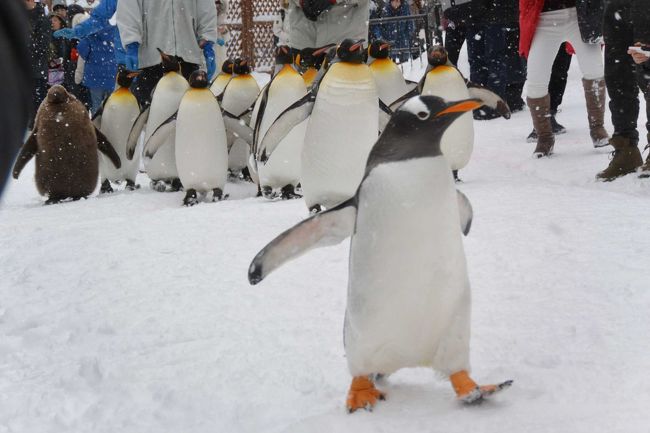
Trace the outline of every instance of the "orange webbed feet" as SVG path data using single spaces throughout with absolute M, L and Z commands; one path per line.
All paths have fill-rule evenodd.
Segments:
M 450 380 L 459 400 L 466 404 L 478 403 L 483 400 L 484 397 L 489 397 L 495 393 L 511 386 L 514 381 L 510 380 L 494 385 L 488 385 L 478 386 L 464 369 L 451 375 Z
M 371 412 L 378 399 L 379 400 L 385 400 L 385 395 L 375 388 L 373 382 L 365 376 L 358 376 L 353 378 L 348 394 L 347 399 L 346 406 L 350 414 L 358 409 L 365 409 Z

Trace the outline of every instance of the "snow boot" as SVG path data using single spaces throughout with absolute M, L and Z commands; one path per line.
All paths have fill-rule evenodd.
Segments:
M 546 156 L 550 156 L 552 154 L 555 141 L 552 129 L 550 109 L 550 97 L 548 94 L 540 98 L 527 98 L 527 102 L 530 110 L 534 128 L 538 135 L 536 148 L 535 149 L 533 155 L 539 158 Z
M 606 96 L 605 79 L 588 80 L 584 79 L 582 81 L 583 85 L 587 110 L 590 133 L 594 147 L 597 148 L 609 145 L 609 136 L 604 127 L 604 119 Z
M 635 172 L 637 168 L 643 164 L 643 160 L 640 152 L 638 148 L 638 139 L 621 136 L 614 136 L 608 142 L 614 147 L 613 156 L 609 165 L 606 169 L 600 172 L 596 176 L 596 180 L 608 181 L 612 181 L 619 177 Z
M 552 130 L 554 135 L 560 135 L 566 133 L 567 131 L 565 127 L 557 122 L 556 117 L 556 113 L 551 112 L 551 122 Z M 527 137 L 526 142 L 528 143 L 532 143 L 536 142 L 538 138 L 536 130 L 533 128 L 531 132 Z

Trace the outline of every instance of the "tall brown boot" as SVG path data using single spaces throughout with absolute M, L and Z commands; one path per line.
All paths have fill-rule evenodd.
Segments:
M 637 168 L 643 164 L 642 156 L 638 148 L 638 139 L 620 136 L 615 136 L 610 139 L 609 143 L 614 147 L 613 157 L 608 167 L 596 175 L 597 180 L 610 181 L 627 174 L 635 172 Z
M 550 109 L 550 97 L 548 94 L 540 98 L 527 98 L 527 103 L 530 110 L 534 128 L 537 133 L 537 144 L 535 149 L 533 155 L 539 158 L 551 155 L 555 143 L 552 129 Z
M 592 80 L 582 79 L 587 110 L 590 133 L 594 147 L 598 148 L 609 145 L 609 136 L 604 127 L 604 118 L 606 99 L 606 94 L 605 79 L 600 79 Z

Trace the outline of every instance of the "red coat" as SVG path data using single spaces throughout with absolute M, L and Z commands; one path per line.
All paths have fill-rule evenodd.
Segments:
M 519 54 L 527 59 L 536 30 L 540 14 L 544 4 L 544 0 L 519 0 L 519 15 L 520 31 Z

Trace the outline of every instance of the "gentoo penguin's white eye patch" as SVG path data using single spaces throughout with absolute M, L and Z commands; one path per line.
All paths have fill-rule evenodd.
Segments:
M 401 107 L 400 110 L 409 112 L 421 119 L 427 119 L 430 114 L 428 107 L 422 101 L 419 97 L 414 97 L 405 102 Z

